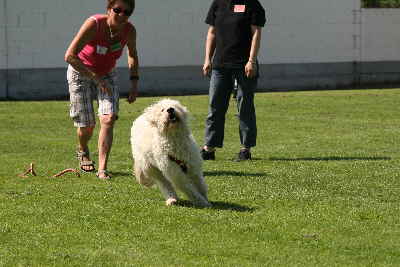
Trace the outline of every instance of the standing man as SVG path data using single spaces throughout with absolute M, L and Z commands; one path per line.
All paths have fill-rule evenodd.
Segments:
M 259 74 L 257 56 L 259 51 L 261 39 L 261 31 L 266 21 L 264 9 L 258 0 L 214 0 L 210 8 L 205 22 L 209 25 L 205 48 L 205 58 L 203 68 L 203 75 L 211 75 L 209 91 L 209 108 L 205 130 L 205 144 L 201 151 L 202 159 L 207 160 L 215 160 L 215 148 L 223 147 L 225 116 L 228 108 L 230 96 L 236 79 L 237 85 L 237 103 L 241 148 L 235 160 L 239 161 L 252 159 L 250 149 L 256 145 L 257 128 L 254 101 L 254 95 Z

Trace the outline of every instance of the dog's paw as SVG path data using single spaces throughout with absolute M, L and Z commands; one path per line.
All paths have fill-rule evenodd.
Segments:
M 175 205 L 177 203 L 177 199 L 173 198 L 170 198 L 166 200 L 166 205 L 169 206 Z

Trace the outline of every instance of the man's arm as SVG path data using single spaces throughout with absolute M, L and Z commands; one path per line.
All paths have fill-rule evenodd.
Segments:
M 252 37 L 250 53 L 248 61 L 245 67 L 246 76 L 250 78 L 255 76 L 256 74 L 257 69 L 256 62 L 261 42 L 261 34 L 262 28 L 259 26 L 251 25 Z
M 207 35 L 205 49 L 205 58 L 203 68 L 203 74 L 208 76 L 211 70 L 211 61 L 215 51 L 216 45 L 215 27 L 214 26 L 210 26 L 208 30 Z

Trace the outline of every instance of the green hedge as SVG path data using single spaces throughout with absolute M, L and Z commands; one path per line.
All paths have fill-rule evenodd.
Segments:
M 362 7 L 367 8 L 400 8 L 400 0 L 362 0 Z

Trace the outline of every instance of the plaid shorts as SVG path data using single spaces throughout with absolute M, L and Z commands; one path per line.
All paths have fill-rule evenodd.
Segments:
M 97 98 L 98 108 L 98 116 L 110 114 L 118 115 L 119 107 L 119 91 L 116 82 L 116 74 L 114 70 L 102 78 L 104 80 L 109 84 L 113 94 L 111 96 L 101 91 L 91 79 L 85 77 L 78 72 L 69 64 L 67 74 L 67 78 L 69 87 L 70 99 L 70 116 L 74 122 L 74 127 L 85 127 L 94 126 L 96 123 L 93 105 L 93 100 Z

